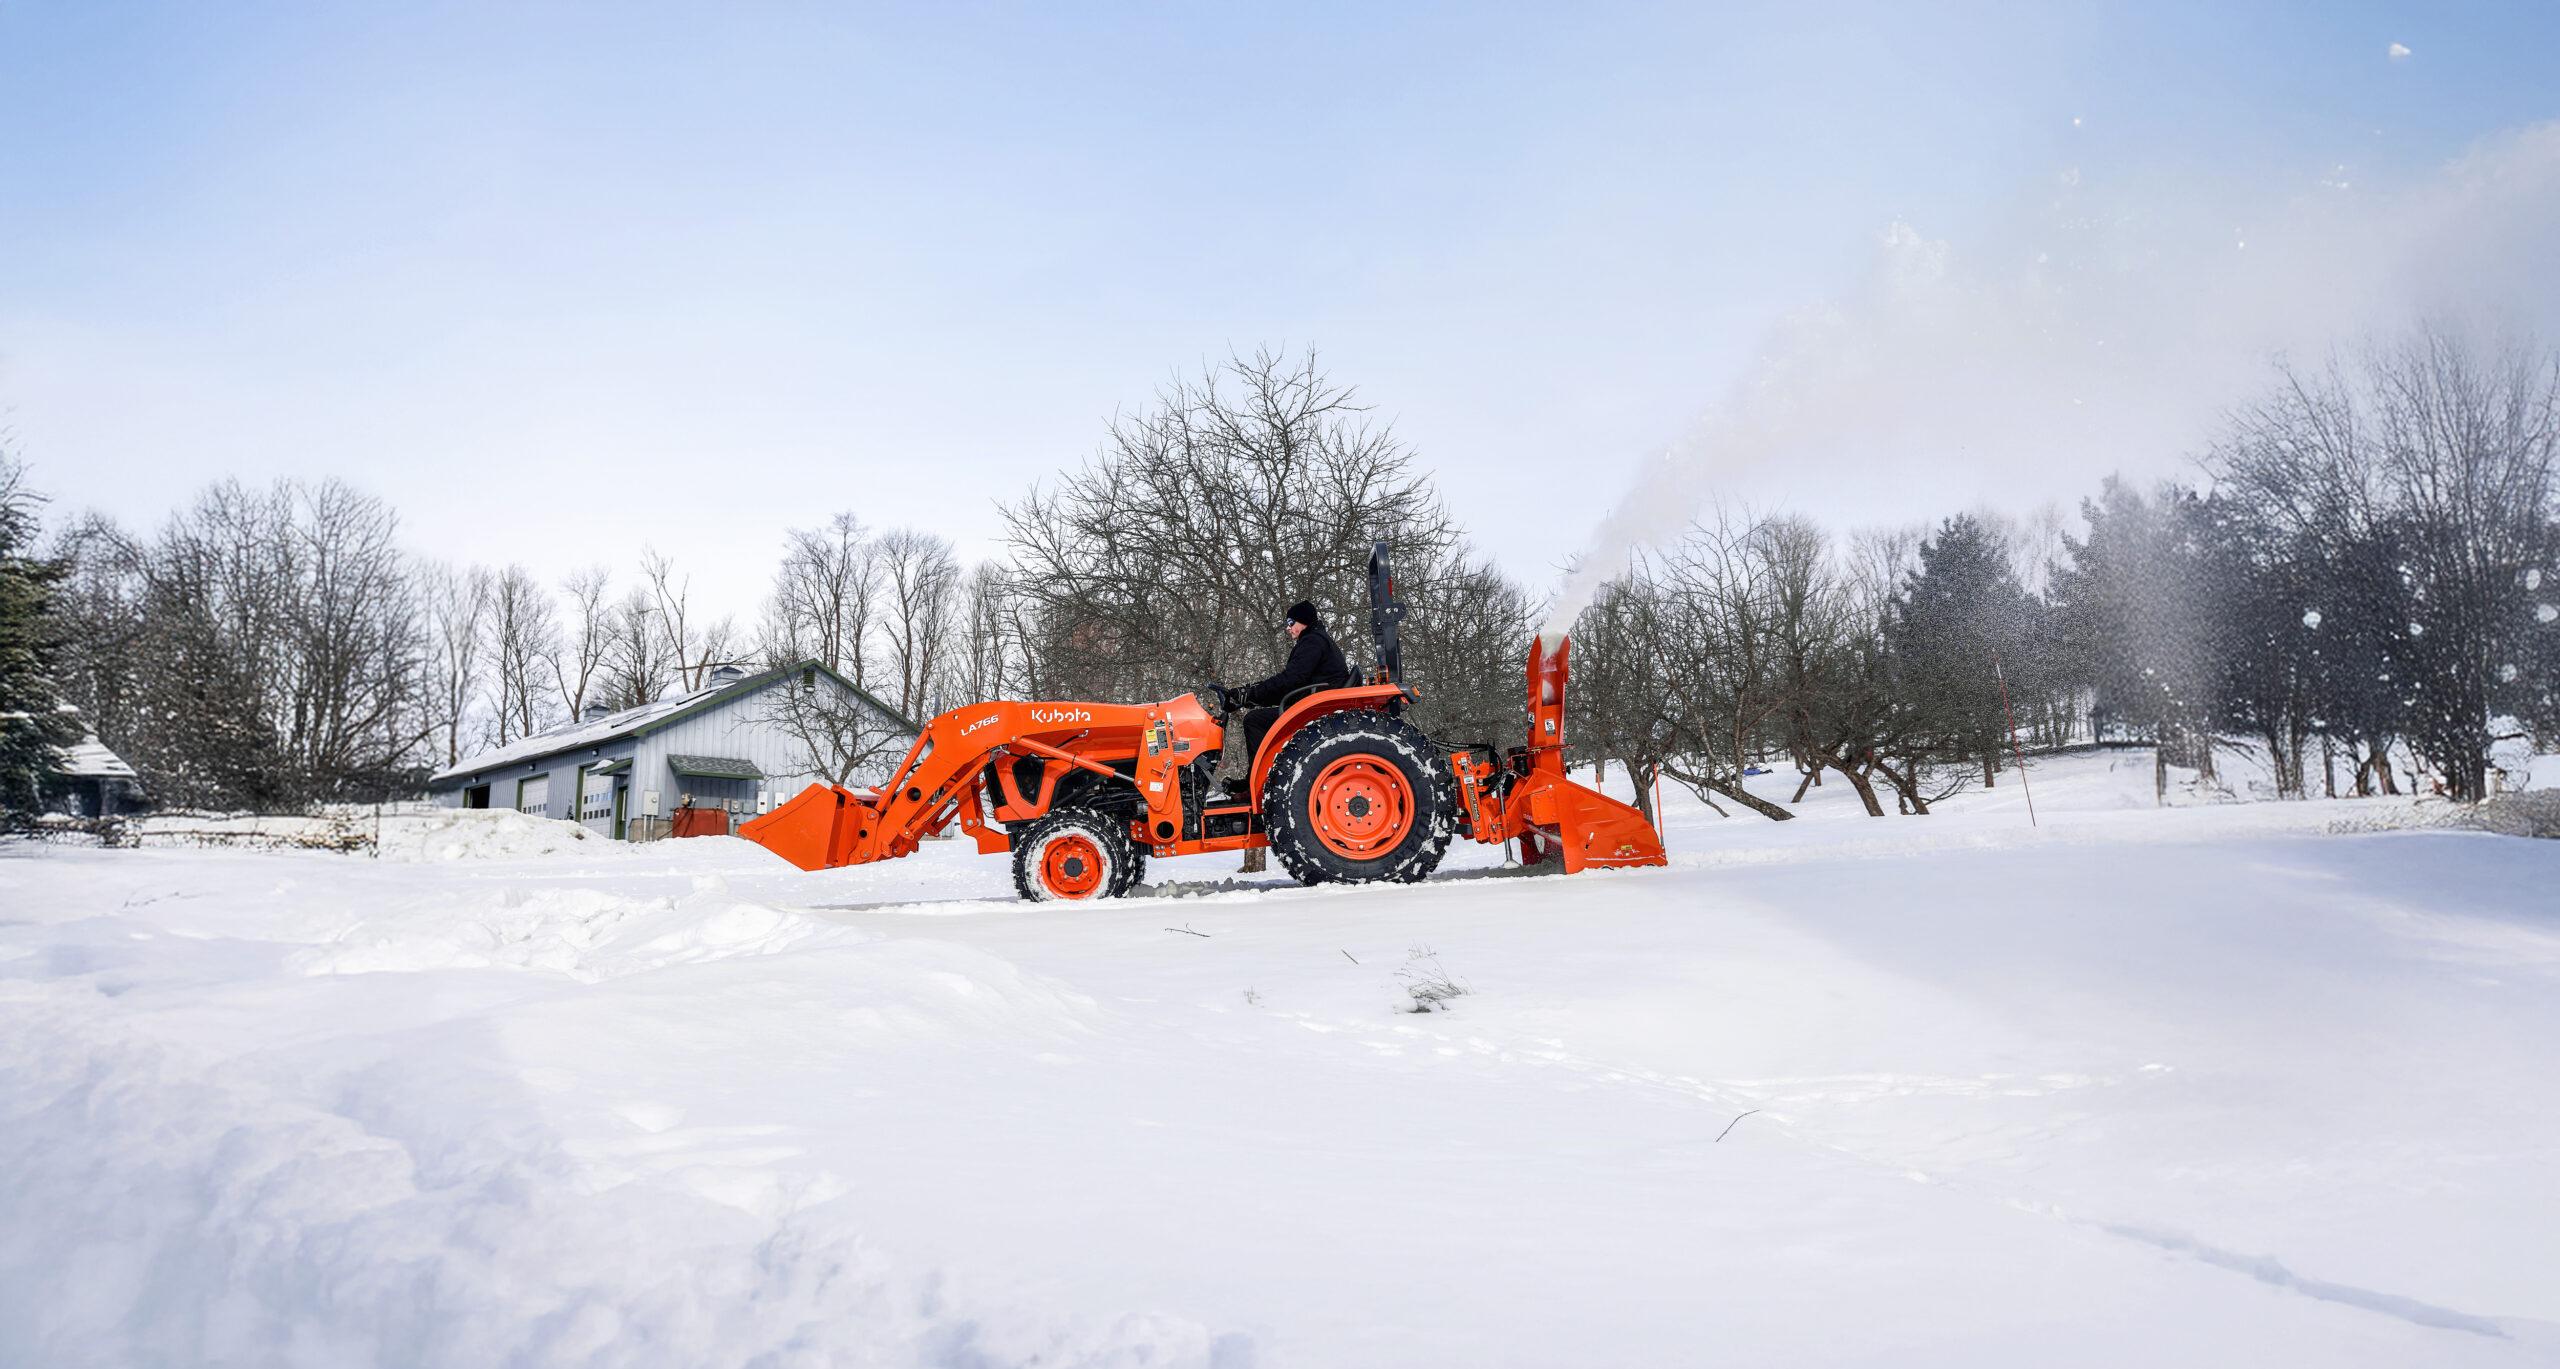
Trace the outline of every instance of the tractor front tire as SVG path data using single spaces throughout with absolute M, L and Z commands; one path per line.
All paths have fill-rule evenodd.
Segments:
M 1377 711 L 1351 710 L 1319 717 L 1294 734 L 1274 761 L 1265 786 L 1261 813 L 1270 848 L 1291 876 L 1302 884 L 1419 881 L 1436 869 L 1452 836 L 1455 785 L 1445 756 L 1413 725 Z
M 1139 861 L 1124 822 L 1082 810 L 1063 810 L 1035 820 L 1014 839 L 1014 879 L 1021 897 L 1032 902 L 1077 901 L 1121 896 L 1134 880 Z

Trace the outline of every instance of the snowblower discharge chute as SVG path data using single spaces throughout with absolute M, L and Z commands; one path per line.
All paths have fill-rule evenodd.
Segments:
M 1370 558 L 1371 619 L 1379 664 L 1365 680 L 1293 696 L 1251 760 L 1242 794 L 1216 788 L 1226 724 L 1192 693 L 1162 703 L 994 702 L 954 709 L 931 720 L 886 784 L 871 790 L 817 784 L 738 831 L 807 871 L 902 857 L 955 823 L 987 854 L 1011 853 L 1017 890 L 1035 902 L 1120 896 L 1141 878 L 1146 858 L 1268 847 L 1299 883 L 1417 881 L 1433 872 L 1455 834 L 1490 844 L 1516 842 L 1522 863 L 1558 860 L 1565 870 L 1665 864 L 1660 837 L 1637 809 L 1571 781 L 1565 770 L 1563 708 L 1570 642 L 1533 643 L 1527 660 L 1528 744 L 1499 755 L 1490 746 L 1437 744 L 1402 715 L 1418 697 L 1401 682 L 1400 617 L 1383 542 Z

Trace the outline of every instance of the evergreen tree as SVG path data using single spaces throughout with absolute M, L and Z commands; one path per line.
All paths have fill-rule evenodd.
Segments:
M 2082 505 L 2089 532 L 2084 540 L 2066 540 L 2072 564 L 2057 571 L 2052 588 L 2068 667 L 2092 693 L 2101 722 L 2151 737 L 2166 760 L 2212 774 L 2212 744 L 2221 680 L 2212 640 L 2218 618 L 2213 567 L 2206 560 L 2202 501 L 2193 492 L 2170 485 L 2154 500 L 2110 476 L 2098 497 Z
M 40 808 L 47 785 L 59 775 L 63 748 L 81 739 L 75 717 L 63 709 L 55 673 L 63 643 L 53 599 L 68 570 L 60 561 L 35 556 L 40 497 L 25 487 L 23 465 L 0 451 L 0 820 L 22 821 Z
M 1885 633 L 1901 705 L 1917 714 L 1916 731 L 1934 740 L 1930 749 L 1946 762 L 1980 762 L 1987 776 L 2008 749 L 2008 723 L 1993 662 L 2012 672 L 2035 660 L 2042 608 L 2023 588 L 2000 541 L 1973 516 L 1963 515 L 1944 521 L 1936 534 L 1919 547 L 1920 565 L 1895 597 Z

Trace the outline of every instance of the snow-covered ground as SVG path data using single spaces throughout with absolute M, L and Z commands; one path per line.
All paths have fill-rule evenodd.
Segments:
M 2400 801 L 2152 807 L 2144 752 L 2042 763 L 2032 829 L 2011 778 L 1925 819 L 1865 819 L 1834 782 L 1785 825 L 1674 806 L 1671 870 L 1525 877 L 1468 845 L 1425 887 L 1311 890 L 1232 876 L 1233 858 L 1157 864 L 1153 897 L 1064 910 L 1013 903 L 1005 863 L 944 842 L 905 862 L 806 876 L 734 840 L 617 845 L 446 834 L 402 861 L 306 852 L 0 847 L 0 1365 L 806 1365 L 2531 1364 L 2560 1357 L 2560 845 L 2431 826 L 2444 809 Z M 1411 1013 L 1413 976 L 1436 969 L 1470 990 L 1441 1013 Z

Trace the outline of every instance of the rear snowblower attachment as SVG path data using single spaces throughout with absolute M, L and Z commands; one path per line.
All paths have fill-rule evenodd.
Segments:
M 1638 809 L 1570 780 L 1564 761 L 1563 701 L 1569 673 L 1570 639 L 1561 640 L 1550 655 L 1541 640 L 1533 640 L 1527 663 L 1528 745 L 1510 753 L 1504 766 L 1466 752 L 1456 757 L 1462 802 L 1475 840 L 1492 843 L 1515 839 L 1523 865 L 1558 857 L 1569 874 L 1586 869 L 1665 865 L 1667 860 L 1659 835 Z

